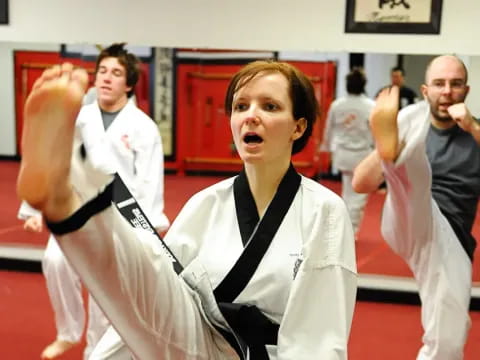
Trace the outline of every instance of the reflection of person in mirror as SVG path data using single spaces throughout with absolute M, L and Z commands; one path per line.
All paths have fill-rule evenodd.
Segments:
M 356 193 L 351 186 L 354 168 L 364 157 L 370 153 L 373 147 L 373 141 L 370 131 L 368 121 L 370 113 L 376 103 L 365 95 L 366 77 L 361 69 L 355 68 L 346 77 L 347 96 L 335 100 L 331 105 L 328 113 L 322 149 L 331 152 L 332 166 L 340 171 L 342 176 L 342 196 L 347 206 L 354 229 L 355 235 L 360 225 L 368 195 L 361 193 Z
M 139 76 L 138 59 L 124 49 L 122 44 L 115 44 L 101 51 L 97 59 L 95 77 L 95 88 L 96 100 L 82 107 L 75 124 L 81 137 L 85 151 L 93 166 L 110 173 L 118 172 L 154 225 L 161 231 L 167 230 L 169 223 L 163 212 L 163 154 L 161 140 L 155 123 L 135 105 L 131 98 Z M 49 295 L 54 312 L 57 331 L 57 339 L 42 352 L 42 359 L 57 358 L 80 342 L 85 324 L 85 316 L 80 279 L 63 254 L 55 238 L 51 236 L 48 241 L 42 264 Z M 109 323 L 96 303 L 90 295 L 88 307 L 89 318 L 86 333 L 87 346 L 84 352 L 84 358 L 101 359 L 108 358 L 103 354 L 100 346 L 93 350 L 106 330 Z M 27 219 L 26 226 L 36 217 L 24 201 L 19 215 Z
M 82 102 L 83 105 L 88 105 L 93 103 L 97 101 L 97 89 L 95 86 L 91 86 L 93 87 L 90 87 L 84 96 Z M 130 101 L 133 101 L 136 106 L 137 104 L 136 98 L 135 94 L 132 94 L 129 98 Z
M 399 89 L 399 109 L 415 103 L 419 99 L 415 91 L 405 85 L 405 72 L 403 68 L 398 66 L 392 68 L 390 74 L 391 80 L 391 84 L 387 87 L 393 86 L 397 86 Z M 377 96 L 382 91 L 385 87 L 378 92 Z
M 425 101 L 406 107 L 398 114 L 398 87 L 383 90 L 379 96 L 371 117 L 371 126 L 377 149 L 361 162 L 355 170 L 353 183 L 355 190 L 363 192 L 374 191 L 385 176 L 389 189 L 384 207 L 382 219 L 382 234 L 392 249 L 404 259 L 411 269 L 418 284 L 422 305 L 423 345 L 416 359 L 463 359 L 463 350 L 470 326 L 469 307 L 472 278 L 472 261 L 476 242 L 471 233 L 480 195 L 480 125 L 471 115 L 464 102 L 469 90 L 467 83 L 467 69 L 461 60 L 453 56 L 439 56 L 428 65 L 422 90 Z
M 138 359 L 245 359 L 247 346 L 250 359 L 347 359 L 347 345 L 356 295 L 356 271 L 353 232 L 346 207 L 341 198 L 320 184 L 297 173 L 292 164 L 292 155 L 302 150 L 310 137 L 318 112 L 313 86 L 305 75 L 289 64 L 261 60 L 243 67 L 232 79 L 228 87 L 225 104 L 235 144 L 245 167 L 239 175 L 220 182 L 194 195 L 183 208 L 164 239 L 184 267 L 179 277 L 157 240 L 158 249 L 143 243 L 148 234 L 132 228 L 111 203 L 111 176 L 91 167 L 88 157 L 82 158 L 75 140 L 73 124 L 86 86 L 86 73 L 67 64 L 46 71 L 27 100 L 25 111 L 24 153 L 17 185 L 19 196 L 41 210 L 65 254 L 120 335 Z M 52 141 L 51 134 L 61 134 L 58 141 Z

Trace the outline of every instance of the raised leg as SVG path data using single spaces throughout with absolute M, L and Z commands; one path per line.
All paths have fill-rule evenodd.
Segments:
M 382 167 L 388 186 L 388 190 L 382 217 L 382 235 L 391 248 L 406 261 L 413 273 L 417 283 L 422 304 L 422 323 L 424 330 L 423 345 L 418 355 L 417 360 L 463 360 L 463 349 L 470 325 L 468 312 L 471 284 L 471 263 L 450 225 L 439 209 L 431 194 L 431 185 L 432 177 L 425 147 L 425 140 L 430 126 L 428 106 L 421 103 L 407 108 L 400 113 L 398 125 L 400 142 L 404 145 L 397 155 L 395 163 L 382 162 Z
M 88 81 L 87 73 L 80 69 L 74 69 L 71 64 L 66 63 L 46 70 L 36 82 L 26 102 L 24 112 L 25 121 L 22 142 L 22 160 L 19 175 L 17 181 L 17 192 L 20 198 L 41 211 L 46 219 L 53 221 L 61 220 L 71 214 L 79 206 L 70 184 L 69 176 L 75 121 L 81 106 L 82 100 Z

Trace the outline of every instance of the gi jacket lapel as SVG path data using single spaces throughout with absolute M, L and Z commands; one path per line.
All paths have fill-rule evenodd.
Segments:
M 238 221 L 242 238 L 245 248 L 238 260 L 223 280 L 214 291 L 217 302 L 233 302 L 240 293 L 246 286 L 252 277 L 275 235 L 291 205 L 298 190 L 301 179 L 300 175 L 296 172 L 292 163 L 279 185 L 276 193 L 264 215 L 260 221 L 258 214 L 252 194 L 251 194 L 245 172 L 241 172 L 234 182 L 234 195 Z

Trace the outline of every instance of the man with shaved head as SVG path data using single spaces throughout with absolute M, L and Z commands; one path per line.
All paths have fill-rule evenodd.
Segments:
M 454 56 L 447 55 L 434 58 L 427 67 L 424 85 L 421 89 L 425 101 L 407 107 L 398 113 L 398 86 L 383 90 L 371 115 L 370 124 L 377 148 L 355 168 L 353 183 L 354 189 L 359 192 L 373 192 L 385 177 L 388 185 L 388 192 L 382 218 L 382 234 L 391 248 L 406 261 L 412 271 L 417 282 L 422 305 L 423 345 L 418 354 L 417 360 L 458 360 L 463 359 L 463 350 L 470 326 L 469 310 L 473 258 L 476 242 L 471 233 L 480 195 L 480 124 L 470 113 L 464 102 L 469 91 L 467 69 L 461 60 Z

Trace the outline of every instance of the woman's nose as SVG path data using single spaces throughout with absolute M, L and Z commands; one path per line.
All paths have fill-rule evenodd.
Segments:
M 247 112 L 246 115 L 245 122 L 250 123 L 258 123 L 260 120 L 260 115 L 257 107 L 253 106 L 251 106 Z

